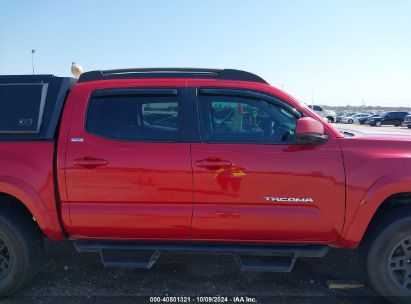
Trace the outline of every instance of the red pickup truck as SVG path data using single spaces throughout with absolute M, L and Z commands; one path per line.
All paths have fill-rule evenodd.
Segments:
M 41 264 L 43 237 L 53 240 L 70 239 L 79 252 L 98 252 L 105 267 L 137 267 L 150 268 L 164 251 L 209 252 L 233 255 L 241 270 L 290 271 L 298 257 L 323 257 L 330 247 L 359 248 L 370 282 L 380 295 L 406 303 L 411 295 L 411 136 L 404 134 L 383 134 L 338 131 L 311 110 L 284 92 L 273 87 L 254 74 L 236 70 L 186 69 L 129 69 L 85 72 L 78 80 L 48 75 L 18 76 L 0 76 L 0 295 L 9 295 L 23 287 L 35 276 Z

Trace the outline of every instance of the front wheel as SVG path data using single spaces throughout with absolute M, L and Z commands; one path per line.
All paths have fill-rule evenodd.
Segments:
M 381 121 L 378 121 L 374 124 L 378 127 L 381 127 L 382 124 Z
M 41 264 L 43 249 L 43 238 L 37 227 L 31 222 L 25 221 L 25 217 L 19 217 L 17 213 L 3 212 L 3 209 L 0 213 L 0 297 L 7 296 L 19 290 L 32 280 L 38 272 Z
M 410 303 L 411 297 L 411 216 L 410 209 L 406 209 L 405 212 L 398 213 L 386 224 L 380 230 L 371 242 L 368 249 L 366 264 L 369 279 L 374 288 L 378 293 L 394 303 Z

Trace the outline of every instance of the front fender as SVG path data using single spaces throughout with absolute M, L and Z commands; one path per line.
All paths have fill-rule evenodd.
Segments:
M 6 176 L 0 176 L 0 193 L 4 193 L 14 197 L 23 203 L 35 219 L 39 227 L 45 235 L 52 239 L 60 239 L 64 238 L 59 223 L 55 220 L 53 221 L 44 204 L 38 195 L 31 186 L 24 182 L 14 177 Z
M 353 218 L 347 226 L 346 232 L 343 237 L 344 246 L 356 247 L 360 242 L 366 230 L 377 210 L 386 199 L 391 196 L 400 193 L 407 192 L 411 192 L 411 175 L 407 174 L 395 174 L 382 177 L 375 181 L 368 190 L 361 201 Z

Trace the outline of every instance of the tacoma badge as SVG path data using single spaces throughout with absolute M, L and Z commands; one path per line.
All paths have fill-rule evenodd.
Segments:
M 267 201 L 278 202 L 282 202 L 305 203 L 312 203 L 315 201 L 311 198 L 303 198 L 285 197 L 278 197 L 264 196 L 264 199 Z

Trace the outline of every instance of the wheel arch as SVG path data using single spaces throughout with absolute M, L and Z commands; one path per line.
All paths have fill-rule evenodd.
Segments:
M 39 196 L 30 185 L 16 178 L 8 176 L 0 176 L 0 204 L 13 204 L 24 208 L 37 224 L 43 234 L 50 238 L 55 239 L 61 238 L 61 228 L 54 224 L 45 206 Z
M 380 205 L 373 216 L 365 232 L 360 245 L 367 242 L 373 235 L 377 233 L 385 227 L 384 225 L 393 221 L 391 219 L 395 217 L 395 215 L 400 215 L 404 212 L 411 215 L 411 191 L 409 192 L 403 192 L 394 194 L 385 199 Z M 404 216 L 407 214 L 403 214 Z
M 355 247 L 359 245 L 367 235 L 369 235 L 370 231 L 390 214 L 392 210 L 406 206 L 411 207 L 411 176 L 404 174 L 395 174 L 382 177 L 375 182 L 373 184 L 366 193 L 360 203 L 355 214 L 345 230 L 343 237 L 343 243 L 348 246 Z

